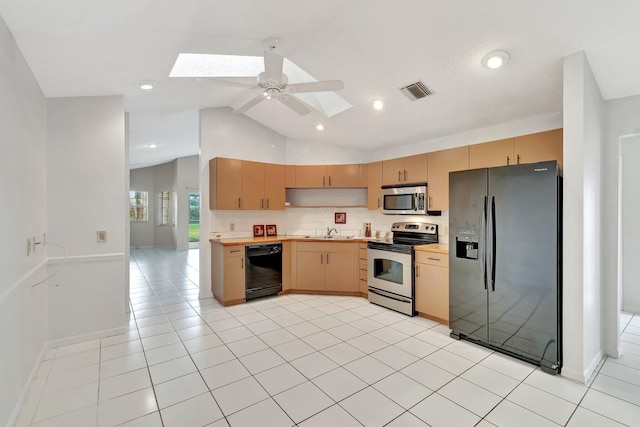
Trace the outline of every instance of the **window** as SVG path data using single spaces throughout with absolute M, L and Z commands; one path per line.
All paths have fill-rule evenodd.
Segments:
M 161 212 L 160 225 L 170 225 L 170 192 L 166 191 L 162 191 L 160 197 L 161 195 Z
M 129 205 L 130 219 L 131 221 L 142 222 L 148 221 L 148 191 L 129 191 L 129 199 L 130 207 Z

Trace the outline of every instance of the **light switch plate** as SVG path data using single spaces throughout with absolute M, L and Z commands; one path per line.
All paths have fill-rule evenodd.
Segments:
M 103 230 L 99 231 L 97 231 L 97 242 L 100 243 L 105 243 L 107 240 L 107 232 Z

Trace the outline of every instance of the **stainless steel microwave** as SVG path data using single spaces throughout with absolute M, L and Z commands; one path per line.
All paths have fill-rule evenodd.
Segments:
M 427 184 L 408 184 L 406 185 L 389 185 L 381 187 L 382 197 L 382 214 L 388 214 L 411 215 L 427 215 Z

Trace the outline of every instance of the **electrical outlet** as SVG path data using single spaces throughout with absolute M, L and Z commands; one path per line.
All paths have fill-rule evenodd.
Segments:
M 27 255 L 28 257 L 31 253 L 31 239 L 27 239 Z
M 104 230 L 100 230 L 102 231 L 97 231 L 97 242 L 100 243 L 105 243 L 107 240 L 107 232 Z
M 235 229 L 235 225 L 234 223 L 230 223 L 230 231 L 234 231 Z

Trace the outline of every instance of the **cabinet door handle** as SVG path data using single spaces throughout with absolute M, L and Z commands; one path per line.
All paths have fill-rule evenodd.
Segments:
M 241 258 L 241 269 L 244 269 L 244 258 Z
M 510 163 L 510 156 L 507 155 L 506 160 L 507 158 L 507 167 Z
M 398 182 L 402 181 L 401 180 L 401 172 L 399 169 L 398 174 Z
M 270 206 L 269 202 L 269 198 L 267 198 L 267 208 L 268 210 Z
M 323 264 L 323 255 L 322 253 L 320 258 L 321 264 Z
M 261 199 L 261 208 L 264 209 L 264 199 Z
M 520 162 L 520 156 L 518 153 L 517 158 L 517 163 L 519 166 Z
M 238 201 L 238 208 L 242 207 L 241 206 L 241 199 L 239 196 Z
M 326 254 L 326 263 L 328 266 L 329 262 L 329 254 Z
M 325 176 L 323 176 L 323 188 L 326 184 L 325 183 Z
M 407 170 L 404 170 L 404 181 L 407 181 Z
M 329 186 L 330 188 L 332 184 L 331 183 L 331 176 L 328 176 L 328 180 Z
M 421 276 L 420 275 L 419 270 L 419 265 L 415 265 L 416 278 L 417 277 Z

